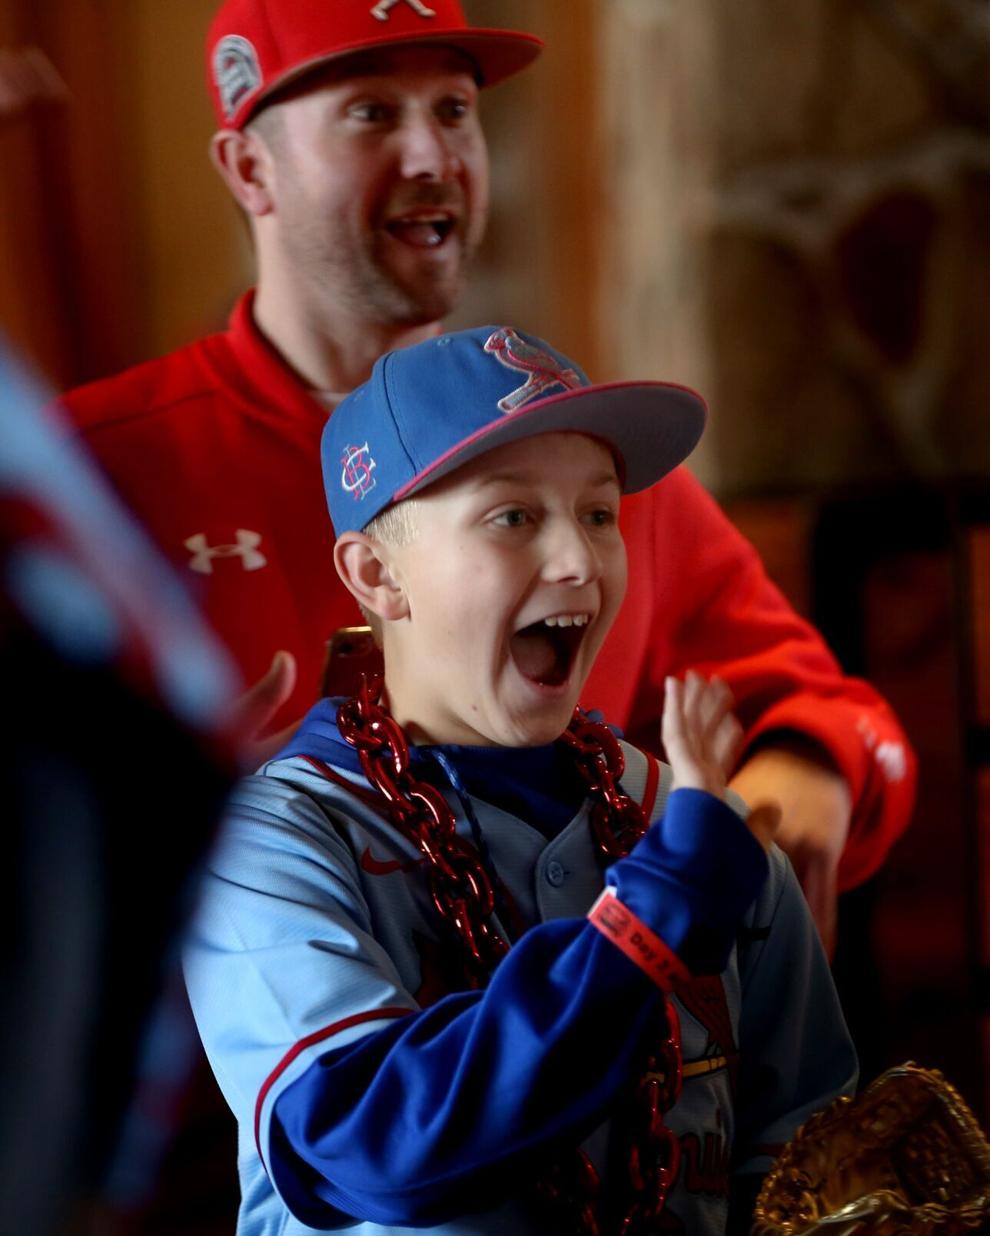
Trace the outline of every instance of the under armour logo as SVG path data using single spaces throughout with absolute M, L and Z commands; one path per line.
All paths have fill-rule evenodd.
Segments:
M 209 575 L 213 574 L 213 563 L 214 559 L 237 557 L 241 558 L 243 571 L 256 571 L 267 565 L 267 558 L 258 548 L 262 539 L 261 534 L 245 529 L 237 529 L 235 533 L 236 543 L 210 547 L 205 534 L 197 534 L 185 540 L 184 545 L 194 555 L 188 566 L 198 573 Z
M 371 10 L 371 15 L 379 21 L 387 21 L 391 11 L 400 0 L 380 0 Z M 425 18 L 435 17 L 435 11 L 428 8 L 419 0 L 405 0 L 418 16 Z
M 902 743 L 888 740 L 880 741 L 876 732 L 867 718 L 861 716 L 857 723 L 857 729 L 862 737 L 864 744 L 879 766 L 882 773 L 887 781 L 893 783 L 903 780 L 908 773 L 908 759 L 906 750 Z
M 512 328 L 500 328 L 491 335 L 483 347 L 485 351 L 493 355 L 505 367 L 527 374 L 526 382 L 499 401 L 498 406 L 504 413 L 511 413 L 555 386 L 571 389 L 583 386 L 579 373 L 572 369 L 564 369 L 553 355 L 525 341 Z
M 341 480 L 342 489 L 353 496 L 355 500 L 362 500 L 375 486 L 376 482 L 371 472 L 377 467 L 374 459 L 370 456 L 368 443 L 358 447 L 349 446 L 345 448 L 341 460 L 342 467 Z
M 257 54 L 253 45 L 245 37 L 230 35 L 222 39 L 215 49 L 213 59 L 213 73 L 225 115 L 229 121 L 233 118 L 241 101 L 261 85 L 262 79 Z

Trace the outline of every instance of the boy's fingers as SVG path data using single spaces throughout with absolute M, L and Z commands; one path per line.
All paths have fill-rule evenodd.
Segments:
M 697 737 L 686 716 L 685 700 L 687 685 L 671 676 L 666 683 L 662 725 L 662 737 L 667 759 L 674 771 L 676 783 L 681 784 L 686 777 L 693 783 L 695 766 L 697 762 Z
M 700 714 L 702 701 L 706 686 L 706 680 L 693 670 L 689 670 L 685 676 L 683 694 L 683 710 L 685 725 L 697 734 L 700 727 Z
M 732 713 L 726 713 L 719 722 L 715 730 L 712 740 L 712 749 L 714 757 L 727 778 L 734 766 L 736 757 L 742 740 L 743 732 L 742 726 Z
M 713 735 L 723 719 L 730 711 L 733 703 L 732 693 L 726 683 L 719 678 L 715 677 L 706 683 L 699 704 L 699 719 L 703 733 L 707 737 Z
M 669 749 L 671 745 L 681 740 L 683 729 L 682 702 L 682 685 L 679 680 L 671 676 L 667 676 L 665 680 L 665 686 L 662 716 L 662 738 L 665 748 Z

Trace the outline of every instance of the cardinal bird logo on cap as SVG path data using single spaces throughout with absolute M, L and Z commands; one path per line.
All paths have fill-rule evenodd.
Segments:
M 583 386 L 580 376 L 574 369 L 564 368 L 552 354 L 525 341 L 512 328 L 500 328 L 491 335 L 484 345 L 485 352 L 491 354 L 504 366 L 527 375 L 527 382 L 499 400 L 498 406 L 504 413 L 512 413 L 556 386 L 569 390 Z
M 381 0 L 371 9 L 371 15 L 379 21 L 387 21 L 391 11 L 400 0 Z M 419 17 L 427 18 L 435 17 L 436 13 L 419 0 L 405 0 Z

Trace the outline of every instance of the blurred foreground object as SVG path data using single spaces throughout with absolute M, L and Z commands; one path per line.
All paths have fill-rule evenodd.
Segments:
M 990 1148 L 968 1105 L 938 1071 L 928 1070 L 909 1062 L 885 1072 L 856 1098 L 840 1098 L 806 1123 L 784 1150 L 767 1175 L 755 1209 L 752 1236 L 795 1236 L 812 1232 L 830 1236 L 893 1236 L 904 1233 L 947 1236 L 981 1227 L 990 1217 Z
M 198 1045 L 181 1012 L 173 950 L 196 889 L 194 877 L 233 772 L 226 722 L 236 681 L 225 659 L 158 555 L 42 406 L 48 397 L 0 341 L 0 653 L 7 737 L 0 748 L 0 774 L 7 856 L 0 982 L 0 1232 L 42 1236 L 80 1232 L 123 1233 L 154 1194 L 161 1157 L 173 1133 Z
M 64 102 L 68 97 L 67 87 L 48 57 L 36 46 L 20 49 L 0 48 L 0 121 L 17 116 L 33 104 L 58 103 Z

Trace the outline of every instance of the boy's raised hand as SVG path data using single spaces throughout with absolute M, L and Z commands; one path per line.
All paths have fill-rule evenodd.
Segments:
M 729 687 L 719 678 L 706 679 L 694 671 L 688 671 L 683 682 L 669 675 L 666 680 L 662 725 L 663 744 L 673 772 L 673 788 L 700 789 L 724 799 L 730 772 L 733 768 L 742 734 L 741 726 L 731 711 L 733 700 Z M 764 848 L 770 845 L 780 821 L 780 812 L 774 803 L 763 803 L 749 814 L 747 825 Z
M 731 711 L 733 700 L 728 686 L 719 678 L 706 679 L 694 671 L 688 671 L 683 682 L 673 677 L 666 678 L 662 728 L 663 743 L 674 775 L 674 788 L 690 788 L 704 790 L 723 799 L 741 736 L 741 727 Z

